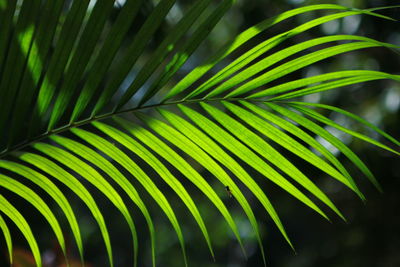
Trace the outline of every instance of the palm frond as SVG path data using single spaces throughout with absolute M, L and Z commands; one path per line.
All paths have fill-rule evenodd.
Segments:
M 110 265 L 114 266 L 113 247 L 103 209 L 92 194 L 99 192 L 121 213 L 129 228 L 133 247 L 134 266 L 139 262 L 139 233 L 130 206 L 136 205 L 147 223 L 150 239 L 152 266 L 156 265 L 156 248 L 157 228 L 145 194 L 150 195 L 168 219 L 176 233 L 182 251 L 184 264 L 188 266 L 182 219 L 166 191 L 155 181 L 159 178 L 167 184 L 184 204 L 197 224 L 213 258 L 214 251 L 206 220 L 184 180 L 197 187 L 220 213 L 236 238 L 244 254 L 246 250 L 235 218 L 219 194 L 217 187 L 226 187 L 243 210 L 254 232 L 265 264 L 266 260 L 259 223 L 242 185 L 259 201 L 290 247 L 294 246 L 266 190 L 259 183 L 268 179 L 329 221 L 327 211 L 320 207 L 321 202 L 342 219 L 347 220 L 330 198 L 300 166 L 291 161 L 286 152 L 318 169 L 365 200 L 365 196 L 344 164 L 315 137 L 324 138 L 344 155 L 381 191 L 378 180 L 351 148 L 323 127 L 327 125 L 397 155 L 400 142 L 361 117 L 334 106 L 291 100 L 363 82 L 386 79 L 399 82 L 400 76 L 374 70 L 340 70 L 271 85 L 293 73 L 321 61 L 346 53 L 369 48 L 388 49 L 398 53 L 398 46 L 365 37 L 352 35 L 334 35 L 315 38 L 269 53 L 292 38 L 325 23 L 354 15 L 373 16 L 386 20 L 393 19 L 377 13 L 381 8 L 362 10 L 329 4 L 307 6 L 291 10 L 265 20 L 241 33 L 177 82 L 179 72 L 235 1 L 197 0 L 176 24 L 167 22 L 168 13 L 176 5 L 175 0 L 161 0 L 154 6 L 146 1 L 128 0 L 119 8 L 114 7 L 115 0 L 96 1 L 92 7 L 90 0 L 28 0 L 23 1 L 0 1 L 0 22 L 2 26 L 0 44 L 0 138 L 0 186 L 29 202 L 43 215 L 52 229 L 64 255 L 68 259 L 63 226 L 60 219 L 45 201 L 49 196 L 58 205 L 67 220 L 80 255 L 80 260 L 84 262 L 84 239 L 71 201 L 64 190 L 68 188 L 86 205 L 99 227 Z M 42 265 L 37 241 L 23 215 L 6 197 L 0 195 L 0 209 L 18 228 L 27 240 L 38 266 Z M 393 143 L 394 148 L 339 124 L 309 107 L 320 108 L 342 114 L 373 130 Z M 294 17 L 318 11 L 330 13 L 305 22 L 249 48 L 251 41 L 273 26 Z M 5 220 L 0 215 L 0 224 L 12 263 L 12 236 Z M 235 59 L 218 70 L 214 70 L 231 57 Z M 203 169 L 216 180 L 211 180 L 202 173 Z M 115 8 L 118 13 L 114 19 L 110 19 Z M 237 56 L 238 51 L 245 48 L 245 52 Z M 132 24 L 141 24 L 134 31 Z M 170 28 L 166 34 L 163 27 Z

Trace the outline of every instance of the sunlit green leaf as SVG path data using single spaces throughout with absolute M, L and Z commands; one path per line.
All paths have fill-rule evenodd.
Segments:
M 38 245 L 36 240 L 34 236 L 28 223 L 22 215 L 4 196 L 0 195 L 0 210 L 13 221 L 22 233 L 26 239 L 30 247 L 34 257 L 36 263 L 38 267 L 42 267 L 42 261 Z
M 0 216 L 0 227 L 3 233 L 6 243 L 8 251 L 10 263 L 11 265 L 13 262 L 13 249 L 11 236 L 10 231 L 7 225 L 2 216 Z
M 82 243 L 80 230 L 76 219 L 75 214 L 72 209 L 69 202 L 59 188 L 52 182 L 48 178 L 34 170 L 28 167 L 18 163 L 10 161 L 0 160 L 0 167 L 14 172 L 28 179 L 40 187 L 50 195 L 57 203 L 63 211 L 69 223 L 74 236 L 77 243 L 78 248 L 82 262 L 83 262 L 83 247 Z
M 23 153 L 17 157 L 22 160 L 35 166 L 58 180 L 64 184 L 74 192 L 87 206 L 100 227 L 101 233 L 104 240 L 108 255 L 111 266 L 113 266 L 112 248 L 111 245 L 108 231 L 105 223 L 104 218 L 95 201 L 91 195 L 83 185 L 73 176 L 61 167 L 55 163 L 48 159 L 42 156 L 36 154 L 30 153 Z
M 91 144 L 95 146 L 101 151 L 107 155 L 112 158 L 119 164 L 132 174 L 143 186 L 154 199 L 167 216 L 174 228 L 178 236 L 181 245 L 185 263 L 187 262 L 184 241 L 181 229 L 177 219 L 173 210 L 171 206 L 163 193 L 159 189 L 156 185 L 144 171 L 132 160 L 122 151 L 116 147 L 106 140 L 92 133 L 79 129 L 72 129 L 71 131 Z
M 60 226 L 55 216 L 46 203 L 32 190 L 28 187 L 12 178 L 0 174 L 0 186 L 5 188 L 13 192 L 32 204 L 36 208 L 38 209 L 40 213 L 44 216 L 50 225 L 54 232 L 56 236 L 65 257 L 66 257 L 66 249 L 64 237 Z

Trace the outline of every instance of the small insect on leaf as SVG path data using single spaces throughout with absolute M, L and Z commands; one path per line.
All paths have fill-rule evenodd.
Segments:
M 227 192 L 230 198 L 232 198 L 233 194 L 232 196 L 232 191 L 231 191 L 229 186 L 225 186 Z

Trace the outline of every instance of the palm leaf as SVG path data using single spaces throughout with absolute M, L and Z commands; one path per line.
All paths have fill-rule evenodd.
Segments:
M 34 205 L 49 223 L 64 254 L 68 258 L 64 239 L 65 231 L 56 213 L 46 204 L 37 188 L 23 183 L 28 180 L 46 192 L 66 216 L 83 263 L 84 259 L 84 239 L 69 197 L 64 190 L 71 190 L 88 208 L 99 227 L 110 265 L 114 266 L 113 246 L 103 209 L 92 195 L 98 191 L 122 214 L 129 228 L 133 245 L 133 260 L 136 267 L 141 256 L 139 252 L 139 236 L 130 204 L 137 206 L 144 217 L 149 231 L 152 265 L 156 266 L 156 247 L 157 229 L 145 194 L 150 195 L 167 217 L 175 231 L 182 251 L 184 264 L 188 265 L 182 219 L 167 193 L 157 183 L 158 178 L 167 184 L 183 202 L 199 227 L 213 258 L 213 241 L 206 226 L 207 222 L 183 178 L 198 188 L 221 214 L 246 255 L 245 248 L 236 220 L 216 189 L 226 187 L 243 210 L 254 232 L 265 264 L 266 260 L 257 215 L 237 179 L 256 197 L 290 246 L 294 247 L 267 191 L 260 184 L 265 177 L 329 221 L 328 215 L 320 206 L 321 202 L 345 221 L 344 216 L 329 197 L 302 168 L 291 161 L 284 150 L 315 167 L 366 200 L 350 173 L 331 152 L 313 137 L 319 136 L 336 147 L 380 190 L 377 179 L 362 160 L 344 143 L 308 117 L 398 155 L 399 141 L 358 116 L 334 106 L 287 100 L 362 82 L 387 79 L 399 82 L 399 75 L 369 70 L 342 70 L 299 79 L 270 86 L 272 82 L 311 65 L 344 53 L 375 47 L 397 51 L 399 47 L 362 36 L 334 35 L 312 39 L 269 53 L 271 49 L 324 23 L 354 15 L 373 16 L 386 20 L 393 20 L 376 12 L 383 8 L 363 10 L 328 4 L 307 6 L 291 10 L 263 21 L 239 34 L 179 81 L 175 82 L 179 72 L 233 4 L 234 0 L 214 1 L 196 0 L 179 21 L 171 25 L 167 21 L 168 12 L 176 5 L 175 0 L 161 0 L 155 6 L 145 1 L 127 0 L 119 9 L 112 0 L 98 1 L 92 6 L 89 1 L 27 0 L 16 5 L 17 1 L 0 1 L 0 22 L 2 26 L 0 44 L 0 132 L 1 138 L 0 185 Z M 27 240 L 37 265 L 41 266 L 40 252 L 36 239 L 22 213 L 7 198 L 0 196 L 0 210 L 14 222 Z M 325 109 L 345 115 L 372 129 L 393 143 L 394 148 L 340 125 L 307 106 Z M 316 11 L 330 13 L 305 22 L 249 48 L 251 41 L 273 26 L 294 17 Z M 12 263 L 12 235 L 5 220 L 0 215 L 0 224 Z M 233 60 L 218 71 L 212 69 L 234 56 Z M 196 165 L 207 171 L 219 185 L 210 180 Z M 115 8 L 118 13 L 114 21 L 110 19 Z M 135 23 L 140 24 L 132 34 L 132 27 Z M 121 192 L 130 197 L 126 202 Z M 244 48 L 245 52 L 237 56 L 238 51 Z M 171 29 L 163 35 L 165 26 Z M 155 49 L 147 49 L 150 42 Z M 259 176 L 251 176 L 253 170 Z
M 34 257 L 37 266 L 42 267 L 42 262 L 41 257 L 38 245 L 36 240 L 27 221 L 22 215 L 4 196 L 0 195 L 1 211 L 13 221 L 22 233 L 26 239 L 30 247 Z M 2 227 L 2 229 L 7 241 L 7 232 L 6 228 Z M 12 256 L 10 260 L 12 263 Z
M 10 264 L 14 263 L 13 262 L 13 248 L 11 234 L 9 229 L 6 223 L 3 218 L 3 217 L 0 216 L 0 227 L 2 231 L 3 232 L 7 247 L 9 256 Z

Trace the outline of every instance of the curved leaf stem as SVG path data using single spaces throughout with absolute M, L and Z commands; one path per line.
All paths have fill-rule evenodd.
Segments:
M 113 117 L 113 116 L 147 109 L 181 104 L 186 103 L 196 103 L 218 101 L 229 101 L 231 102 L 243 100 L 253 102 L 264 102 L 268 100 L 249 99 L 242 97 L 238 97 L 226 98 L 220 97 L 218 98 L 213 98 L 207 99 L 201 98 L 188 100 L 186 99 L 175 101 L 158 103 L 145 106 L 140 106 L 123 110 L 119 110 L 84 119 L 76 122 L 70 123 L 60 127 L 43 133 L 31 139 L 15 145 L 5 150 L 0 153 L 0 159 L 5 157 L 13 152 L 14 152 L 28 146 L 33 143 L 37 142 L 46 138 L 54 134 L 58 134 L 66 131 L 72 128 L 83 126 L 92 122 L 109 118 Z

